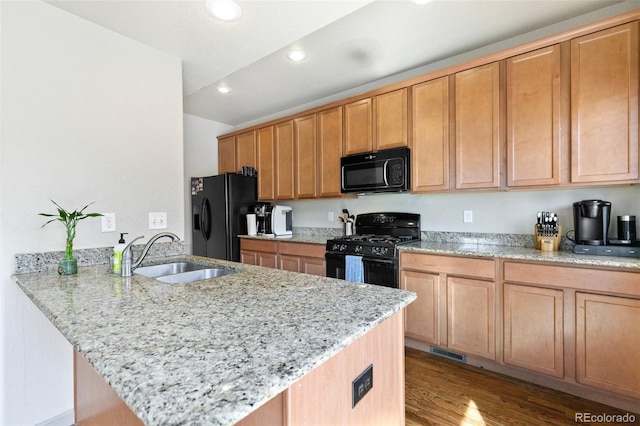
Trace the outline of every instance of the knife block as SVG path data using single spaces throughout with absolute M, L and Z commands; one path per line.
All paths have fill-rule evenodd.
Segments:
M 558 251 L 562 234 L 562 229 L 560 225 L 558 225 L 558 233 L 554 236 L 545 236 L 539 228 L 539 224 L 536 223 L 534 226 L 534 233 L 535 245 L 536 249 L 543 251 Z

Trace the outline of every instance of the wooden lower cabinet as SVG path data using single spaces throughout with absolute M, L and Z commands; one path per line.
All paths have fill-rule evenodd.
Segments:
M 379 425 L 400 426 L 405 424 L 403 311 L 394 314 L 295 382 L 288 388 L 236 424 L 240 426 L 281 426 L 310 424 L 325 425 Z M 137 426 L 143 424 L 85 359 L 79 353 L 74 351 L 75 414 L 77 425 L 126 425 Z M 356 405 L 352 407 L 352 382 L 370 365 L 373 370 L 373 386 Z
M 247 238 L 241 239 L 241 263 L 249 264 L 303 273 L 320 276 L 326 276 L 325 244 L 321 244 L 259 240 Z
M 563 337 L 563 290 L 511 284 L 504 284 L 504 299 L 503 308 L 504 328 L 503 332 L 504 358 L 505 363 L 552 376 L 562 378 L 564 374 L 563 363 L 564 352 Z
M 640 271 L 604 269 L 553 263 L 464 257 L 400 251 L 400 276 L 401 288 L 415 292 L 418 298 L 405 309 L 405 334 L 409 345 L 424 350 L 433 345 L 466 355 L 468 363 L 638 413 L 640 399 Z
M 633 397 L 640 399 L 640 299 L 576 292 L 576 353 L 577 381 L 583 384 Z

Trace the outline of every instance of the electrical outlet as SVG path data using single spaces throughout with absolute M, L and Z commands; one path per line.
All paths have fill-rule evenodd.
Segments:
M 352 408 L 372 389 L 373 385 L 373 366 L 371 363 L 357 378 L 352 381 Z
M 464 210 L 463 215 L 463 219 L 464 223 L 472 223 L 473 221 L 473 211 L 471 210 Z
M 103 213 L 101 220 L 102 232 L 115 232 L 116 230 L 116 220 L 115 213 Z
M 167 212 L 149 212 L 149 230 L 158 229 L 167 229 Z
M 327 217 L 329 222 L 333 222 L 334 220 L 334 212 L 330 211 L 329 213 L 328 211 L 328 215 Z

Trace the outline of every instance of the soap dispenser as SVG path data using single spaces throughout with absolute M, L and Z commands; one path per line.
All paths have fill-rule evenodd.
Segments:
M 113 256 L 113 274 L 121 274 L 122 262 L 122 254 L 126 246 L 124 235 L 129 233 L 120 233 L 120 238 L 118 242 L 114 247 Z

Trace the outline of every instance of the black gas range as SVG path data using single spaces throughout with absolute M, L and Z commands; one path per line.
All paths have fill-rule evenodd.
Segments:
M 398 246 L 420 239 L 420 215 L 411 213 L 386 213 L 368 213 L 358 215 L 355 222 L 356 234 L 332 239 L 327 241 L 325 256 L 326 260 L 326 276 L 360 282 L 398 288 L 399 278 L 399 265 Z

